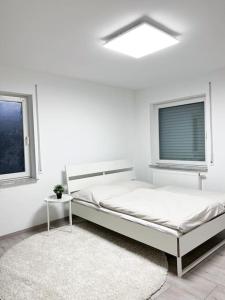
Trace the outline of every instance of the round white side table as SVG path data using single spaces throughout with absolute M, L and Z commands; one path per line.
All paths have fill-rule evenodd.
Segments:
M 56 195 L 52 195 L 45 198 L 44 201 L 46 202 L 47 206 L 47 221 L 48 233 L 50 229 L 50 217 L 49 208 L 50 204 L 64 203 L 68 203 L 69 205 L 69 222 L 71 230 L 72 233 L 72 215 L 71 202 L 73 198 L 73 197 L 67 194 L 62 194 L 62 198 L 61 199 L 57 199 Z

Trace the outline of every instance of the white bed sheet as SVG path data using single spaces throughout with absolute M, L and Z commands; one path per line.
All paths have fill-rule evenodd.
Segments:
M 84 206 L 90 207 L 96 210 L 105 212 L 106 213 L 113 215 L 115 215 L 123 219 L 128 220 L 132 222 L 140 224 L 160 231 L 178 237 L 182 235 L 182 233 L 174 229 L 147 221 L 122 213 L 117 212 L 109 209 L 103 208 L 105 207 L 100 207 L 94 204 L 80 200 L 76 199 L 71 200 L 74 202 L 76 202 Z
M 185 233 L 225 212 L 225 194 L 214 195 L 213 197 L 208 196 L 174 192 L 162 190 L 140 188 L 124 195 L 101 201 L 100 204 L 104 208 L 125 214 L 160 225 L 174 229 L 182 233 Z

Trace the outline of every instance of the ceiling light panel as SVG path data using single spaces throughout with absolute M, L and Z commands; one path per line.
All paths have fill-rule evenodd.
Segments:
M 158 51 L 171 46 L 178 43 L 178 40 L 173 37 L 165 32 L 158 29 L 154 27 L 147 23 L 142 23 L 125 32 L 108 41 L 104 45 L 104 47 L 124 54 L 136 58 L 140 58 L 147 55 Z

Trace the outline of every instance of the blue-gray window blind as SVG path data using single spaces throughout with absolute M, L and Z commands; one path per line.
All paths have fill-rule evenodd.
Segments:
M 194 161 L 205 161 L 205 127 L 204 106 L 204 102 L 197 102 L 199 103 L 194 103 L 162 108 L 159 109 L 158 117 L 159 123 L 159 156 L 161 160 L 171 160 Z

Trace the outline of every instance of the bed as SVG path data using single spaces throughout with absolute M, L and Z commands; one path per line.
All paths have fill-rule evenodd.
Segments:
M 183 266 L 182 258 L 188 253 L 225 229 L 225 204 L 224 195 L 217 193 L 203 193 L 199 191 L 176 190 L 169 188 L 154 189 L 151 185 L 147 186 L 143 183 L 135 181 L 135 174 L 133 166 L 131 162 L 127 160 L 112 161 L 77 165 L 70 165 L 66 166 L 66 176 L 69 194 L 77 193 L 72 204 L 72 213 L 78 216 L 158 249 L 176 257 L 177 265 L 177 275 L 180 277 L 191 269 L 219 248 L 225 244 L 225 240 L 221 241 L 200 257 L 187 266 Z M 82 191 L 86 191 L 88 187 L 94 187 L 94 193 L 95 197 L 94 202 L 88 200 L 90 195 L 82 195 L 86 197 L 78 197 Z M 176 207 L 178 202 L 182 209 L 178 215 L 172 213 Z M 160 205 L 167 207 L 161 212 Z M 166 213 L 171 205 L 170 215 Z M 151 199 L 151 201 L 146 202 L 146 199 Z M 110 194 L 107 193 L 110 186 Z

